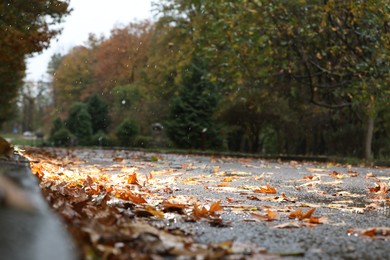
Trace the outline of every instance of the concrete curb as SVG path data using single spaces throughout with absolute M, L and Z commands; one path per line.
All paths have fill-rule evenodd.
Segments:
M 21 157 L 17 156 L 14 160 L 0 160 L 0 190 L 2 199 L 0 203 L 0 255 L 2 259 L 7 259 L 20 260 L 24 259 L 39 260 L 46 259 L 67 260 L 76 259 L 75 248 L 70 236 L 67 232 L 64 225 L 57 216 L 52 212 L 41 193 L 36 179 L 31 172 L 28 161 Z

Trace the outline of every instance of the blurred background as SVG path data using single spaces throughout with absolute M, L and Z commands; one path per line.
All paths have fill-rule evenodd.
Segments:
M 3 94 L 0 98 L 0 114 L 1 134 L 17 143 L 22 142 L 35 145 L 60 146 L 114 146 L 144 148 L 166 148 L 238 152 L 261 154 L 328 155 L 371 159 L 387 159 L 390 154 L 389 62 L 390 5 L 388 1 L 320 1 L 316 0 L 282 1 L 265 0 L 259 1 L 236 0 L 200 1 L 196 0 L 130 1 L 46 1 L 34 0 L 27 3 L 20 1 L 3 1 L 0 5 L 1 14 L 0 81 Z

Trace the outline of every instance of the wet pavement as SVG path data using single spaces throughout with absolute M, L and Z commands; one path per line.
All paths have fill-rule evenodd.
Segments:
M 345 166 L 328 163 L 302 163 L 294 161 L 284 162 L 272 162 L 254 158 L 233 158 L 227 157 L 145 153 L 120 150 L 74 150 L 66 153 L 85 162 L 84 169 L 91 167 L 112 175 L 123 173 L 123 169 L 130 169 L 138 174 L 140 180 L 145 180 L 145 176 L 153 176 L 154 184 L 143 183 L 146 187 L 162 196 L 194 201 L 208 205 L 219 200 L 224 208 L 221 213 L 222 225 L 213 225 L 206 221 L 187 222 L 179 215 L 170 215 L 161 220 L 150 220 L 153 226 L 173 230 L 177 228 L 183 230 L 198 242 L 204 244 L 216 243 L 232 240 L 249 248 L 262 248 L 270 254 L 288 259 L 390 259 L 390 209 L 388 189 L 390 177 L 390 168 L 370 168 Z M 296 220 L 288 217 L 300 208 L 303 212 L 315 208 L 313 216 L 320 218 L 319 223 L 311 219 Z M 265 216 L 268 210 L 277 213 L 278 217 L 269 221 L 259 220 L 256 215 Z M 259 188 L 268 185 L 276 189 L 276 194 L 258 192 Z M 53 150 L 60 156 L 66 156 L 62 150 Z M 167 194 L 161 195 L 162 188 Z
M 32 175 L 27 161 L 15 156 L 14 160 L 0 160 L 0 195 L 1 199 L 0 208 L 0 259 L 22 260 L 26 259 L 37 260 L 49 259 L 66 260 L 71 260 L 76 259 L 75 249 L 72 245 L 72 241 L 64 226 L 57 216 L 51 211 L 40 192 L 36 178 Z

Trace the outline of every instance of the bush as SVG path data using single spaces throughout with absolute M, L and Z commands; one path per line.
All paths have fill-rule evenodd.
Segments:
M 134 141 L 134 146 L 137 147 L 146 148 L 150 148 L 152 146 L 153 142 L 153 138 L 149 136 L 137 136 Z
M 138 128 L 137 124 L 133 121 L 128 119 L 125 119 L 118 127 L 116 130 L 116 135 L 120 145 L 125 146 L 130 146 L 135 142 L 133 142 L 139 131 Z
M 80 145 L 86 145 L 90 144 L 91 139 L 92 135 L 92 126 L 91 117 L 87 110 L 87 106 L 84 103 L 76 102 L 71 107 L 68 114 L 68 118 L 66 122 L 67 127 L 77 138 Z
M 65 147 L 69 146 L 73 144 L 74 137 L 69 130 L 63 127 L 63 128 L 58 129 L 57 131 L 53 133 L 51 137 L 51 141 L 52 141 L 54 146 L 65 146 Z
M 53 141 L 53 137 L 55 133 L 57 133 L 60 129 L 64 128 L 62 120 L 60 118 L 56 118 L 53 122 L 53 126 L 50 132 L 50 138 L 49 136 L 50 141 Z
M 101 131 L 99 131 L 99 132 L 92 136 L 91 143 L 92 145 L 101 146 L 114 146 L 114 142 L 105 132 Z

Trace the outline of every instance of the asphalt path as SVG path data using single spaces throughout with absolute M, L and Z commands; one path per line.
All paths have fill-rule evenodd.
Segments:
M 388 198 L 388 189 L 390 177 L 390 168 L 370 168 L 324 163 L 267 161 L 255 158 L 244 158 L 167 154 L 158 154 L 120 150 L 111 151 L 103 150 L 74 150 L 73 154 L 91 166 L 105 167 L 107 172 L 115 174 L 124 167 L 132 167 L 139 176 L 153 176 L 156 185 L 164 187 L 165 191 L 178 200 L 195 201 L 201 205 L 210 205 L 218 200 L 223 208 L 220 212 L 221 222 L 215 223 L 204 220 L 188 222 L 179 215 L 173 213 L 162 220 L 149 221 L 157 227 L 183 230 L 201 244 L 220 243 L 232 240 L 244 250 L 257 250 L 287 259 L 390 259 L 390 248 L 389 244 L 390 232 L 390 202 Z M 310 210 L 314 211 L 311 218 L 302 216 Z M 299 212 L 303 212 L 295 218 L 290 214 Z M 275 193 L 264 193 L 265 190 L 271 191 L 275 188 Z

